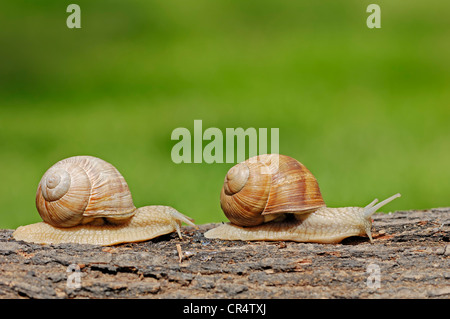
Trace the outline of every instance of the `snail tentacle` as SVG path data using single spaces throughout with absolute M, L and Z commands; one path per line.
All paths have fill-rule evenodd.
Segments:
M 372 205 L 371 204 L 375 204 L 378 200 L 377 199 L 375 200 L 370 204 L 365 207 L 363 214 L 366 218 L 370 218 L 375 212 L 383 206 L 387 204 L 395 199 L 402 196 L 400 195 L 402 194 L 398 193 L 394 195 L 393 195 L 374 206 Z

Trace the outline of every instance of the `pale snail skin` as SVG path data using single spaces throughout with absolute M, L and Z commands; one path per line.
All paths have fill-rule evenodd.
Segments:
M 75 156 L 60 161 L 51 167 L 43 176 L 39 184 L 36 195 L 36 207 L 44 222 L 18 227 L 12 236 L 17 240 L 45 244 L 74 243 L 108 246 L 123 243 L 144 241 L 176 231 L 181 240 L 181 222 L 195 226 L 192 219 L 180 213 L 172 207 L 155 205 L 136 208 L 133 203 L 132 197 L 125 179 L 113 165 L 101 159 L 90 156 Z
M 303 164 L 288 156 L 275 154 L 268 154 L 255 157 L 236 165 L 227 173 L 221 195 L 221 206 L 230 221 L 206 232 L 204 237 L 228 240 L 257 241 L 286 241 L 328 243 L 338 243 L 347 237 L 356 236 L 366 236 L 373 242 L 371 233 L 372 223 L 372 215 L 380 208 L 401 195 L 396 194 L 377 204 L 377 198 L 365 207 L 354 207 L 332 208 L 326 206 L 322 199 L 317 182 L 311 173 Z M 260 167 L 254 170 L 254 166 L 268 166 L 268 172 L 261 171 Z M 270 188 L 262 190 L 267 182 Z M 246 216 L 249 209 L 251 217 Z M 251 220 L 257 220 L 253 225 Z M 250 187 L 247 182 L 252 182 Z M 262 199 L 260 204 L 258 198 Z

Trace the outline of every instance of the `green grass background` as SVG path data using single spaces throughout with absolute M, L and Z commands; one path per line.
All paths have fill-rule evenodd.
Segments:
M 403 196 L 387 206 L 384 211 L 449 206 L 450 154 L 450 2 L 440 0 L 418 1 L 375 1 L 381 6 L 382 29 L 368 29 L 366 8 L 372 1 L 203 0 L 75 1 L 81 8 L 82 29 L 68 29 L 66 7 L 74 1 L 31 1 L 15 0 L 0 4 L 0 228 L 12 228 L 40 220 L 34 205 L 35 192 L 41 176 L 55 162 L 73 155 L 99 156 L 115 165 L 127 180 L 137 206 L 156 204 L 170 205 L 195 219 L 198 224 L 225 220 L 219 205 L 219 196 L 225 174 L 232 164 L 173 164 L 170 154 L 175 142 L 169 138 L 176 127 L 185 127 L 193 132 L 194 119 L 203 119 L 203 128 L 280 128 L 280 152 L 302 161 L 316 175 L 327 206 L 363 206 L 376 197 L 382 199 L 399 191 Z

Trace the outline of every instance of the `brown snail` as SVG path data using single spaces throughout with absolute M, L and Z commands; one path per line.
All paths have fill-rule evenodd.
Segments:
M 221 193 L 221 207 L 230 222 L 205 232 L 205 237 L 232 240 L 296 241 L 301 242 L 337 243 L 348 237 L 367 235 L 372 243 L 371 229 L 372 225 L 371 215 L 381 207 L 400 196 L 396 194 L 377 204 L 377 198 L 364 208 L 358 207 L 328 208 L 322 198 L 317 181 L 310 171 L 302 164 L 293 158 L 284 155 L 272 154 L 267 154 L 253 157 L 232 167 L 227 173 Z
M 193 220 L 168 206 L 148 206 L 136 208 L 133 203 L 132 197 L 125 179 L 113 165 L 101 159 L 90 156 L 76 156 L 59 161 L 46 171 L 39 184 L 36 195 L 36 207 L 44 222 L 18 227 L 12 236 L 17 240 L 46 244 L 69 243 L 96 244 L 105 246 L 128 242 L 135 242 L 147 240 L 176 231 L 181 239 L 180 227 L 182 222 L 194 226 Z

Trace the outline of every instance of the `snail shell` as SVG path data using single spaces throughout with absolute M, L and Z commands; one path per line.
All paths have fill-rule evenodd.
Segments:
M 91 222 L 95 218 L 104 217 L 111 221 L 130 218 L 133 214 L 136 208 L 133 203 L 132 197 L 125 179 L 113 165 L 101 159 L 90 156 L 74 156 L 60 161 L 47 170 L 39 183 L 36 195 L 36 207 L 42 219 L 49 224 L 58 227 L 70 227 Z
M 230 222 L 205 232 L 205 238 L 215 238 L 227 240 L 258 240 L 271 241 L 284 240 L 302 242 L 337 243 L 348 237 L 367 235 L 372 242 L 371 232 L 372 222 L 371 215 L 381 207 L 400 196 L 396 194 L 377 204 L 377 199 L 365 207 L 352 207 L 334 208 L 326 207 L 321 195 L 317 181 L 308 169 L 298 161 L 288 156 L 273 154 L 256 156 L 238 164 L 229 170 L 226 176 L 221 194 L 221 207 Z
M 181 238 L 180 226 L 182 221 L 194 227 L 192 219 L 180 213 L 170 206 L 146 206 L 137 209 L 133 203 L 132 197 L 125 179 L 113 165 L 101 159 L 90 156 L 76 156 L 59 161 L 45 172 L 38 186 L 36 194 L 36 207 L 44 222 L 19 227 L 13 234 L 14 239 L 38 243 L 86 243 L 104 245 L 112 245 L 125 242 L 133 242 L 151 239 L 158 236 L 176 231 Z
M 317 180 L 314 176 L 303 164 L 288 156 L 275 154 L 257 156 L 249 159 L 232 167 L 226 175 L 220 198 L 221 207 L 227 217 L 233 224 L 241 226 L 255 226 L 274 219 L 285 213 L 295 213 L 312 211 L 326 206 L 322 197 Z

